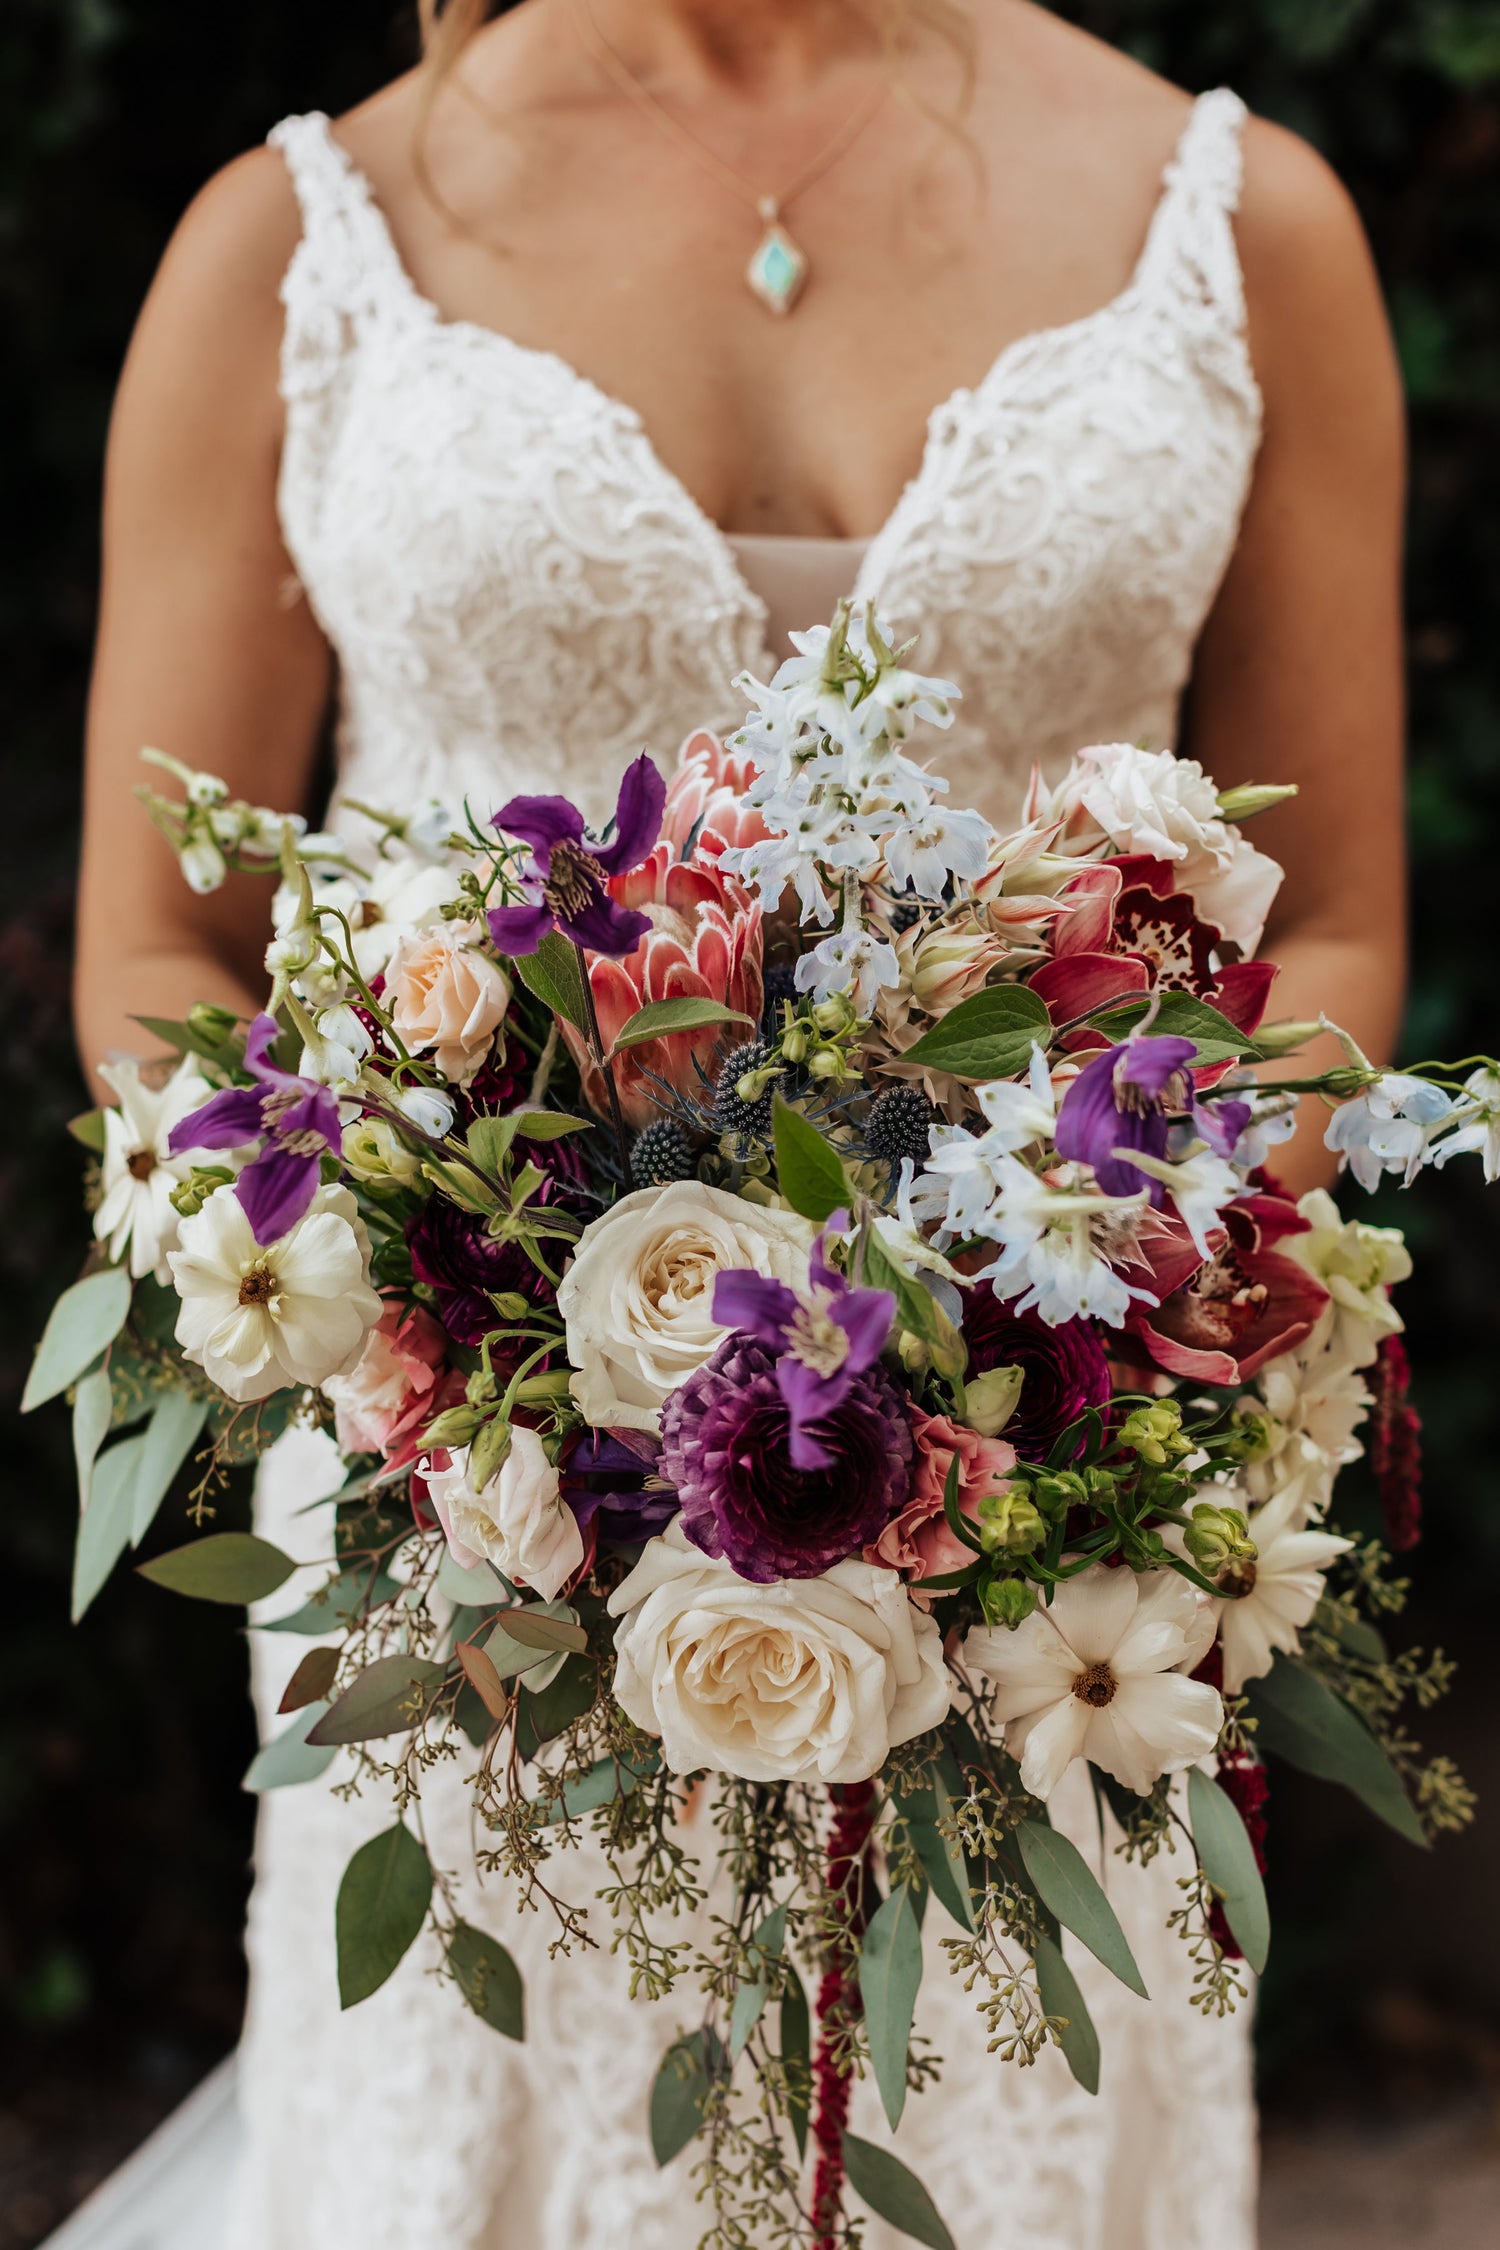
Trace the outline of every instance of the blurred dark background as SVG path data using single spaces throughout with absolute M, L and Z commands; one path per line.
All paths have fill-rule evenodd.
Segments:
M 0 1625 L 0 2250 L 32 2245 L 235 2041 L 243 1989 L 239 1938 L 252 1814 L 237 1782 L 252 1749 L 240 1641 L 227 1621 L 126 1578 L 108 1590 L 81 1632 L 66 1623 L 75 1504 L 67 1416 L 56 1408 L 19 1423 L 11 1412 L 43 1313 L 81 1256 L 80 1157 L 61 1127 L 84 1102 L 68 1032 L 68 954 L 83 705 L 95 595 L 98 482 L 110 398 L 134 314 L 176 217 L 206 176 L 291 110 L 347 107 L 412 59 L 412 10 L 378 0 L 263 0 L 224 8 L 173 0 L 4 0 L 0 8 L 0 866 L 0 1397 L 6 1401 Z M 1500 4 L 1492 0 L 1072 0 L 1060 10 L 1194 90 L 1223 81 L 1324 150 L 1358 197 L 1382 267 L 1410 391 L 1414 444 L 1409 610 L 1417 970 L 1405 1051 L 1459 1054 L 1496 1039 L 1500 822 Z M 1276 1774 L 1271 1842 L 1277 1941 L 1260 2023 L 1261 2082 L 1271 2124 L 1320 2116 L 1400 2129 L 1459 2105 L 1500 2117 L 1500 1797 L 1491 1618 L 1500 1593 L 1500 1204 L 1467 1161 L 1400 1200 L 1420 1270 L 1404 1294 L 1428 1443 L 1428 1541 L 1416 1559 L 1409 1636 L 1445 1645 L 1461 1662 L 1457 1691 L 1421 1730 L 1461 1762 L 1486 1798 L 1477 1829 L 1424 1859 L 1340 1797 Z

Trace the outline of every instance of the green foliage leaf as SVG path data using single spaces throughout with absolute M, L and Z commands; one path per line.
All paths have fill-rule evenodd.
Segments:
M 554 1807 L 550 1817 L 551 1823 L 559 1823 L 562 1819 L 580 1817 L 619 1797 L 628 1796 L 660 1769 L 659 1753 L 642 1754 L 639 1766 L 633 1766 L 614 1759 L 601 1760 L 580 1777 L 565 1783 L 560 1804 Z
M 916 1280 L 890 1255 L 871 1223 L 863 1231 L 864 1282 L 866 1286 L 890 1292 L 896 1298 L 896 1319 L 899 1327 L 932 1344 L 944 1343 L 952 1325 L 943 1321 L 932 1294 Z
M 613 1042 L 612 1053 L 618 1053 L 650 1041 L 727 1023 L 752 1024 L 753 1018 L 711 1000 L 691 996 L 648 1002 L 628 1019 Z
M 128 1543 L 134 1515 L 134 1494 L 144 1438 L 143 1434 L 124 1439 L 104 1451 L 95 1462 L 88 1508 L 81 1519 L 75 1550 L 71 1604 L 72 1621 L 78 1623 L 100 1591 Z
M 893 2128 L 899 2124 L 907 2092 L 907 2058 L 916 2000 L 922 1973 L 922 1952 L 920 1931 L 907 1885 L 895 1887 L 871 1918 L 862 1938 L 858 1973 L 874 2073 L 888 2121 Z
M 559 1015 L 578 1029 L 586 1031 L 588 1019 L 580 964 L 576 950 L 570 942 L 553 933 L 544 938 L 534 954 L 514 958 L 513 967 L 523 983 L 555 1015 Z
M 977 1081 L 1021 1075 L 1029 1068 L 1033 1042 L 1046 1042 L 1051 1022 L 1043 1000 L 1023 984 L 1006 984 L 989 987 L 957 1005 L 904 1053 L 903 1061 Z
M 678 2042 L 666 2053 L 653 2085 L 650 2102 L 650 2136 L 656 2164 L 664 2167 L 695 2137 L 703 2122 L 703 2110 L 713 2079 L 728 2065 L 721 2042 L 706 2026 Z
M 338 1892 L 335 1921 L 340 2004 L 345 2010 L 370 1996 L 387 1981 L 421 1930 L 431 1898 L 432 1872 L 426 1853 L 411 1831 L 400 1822 L 360 1847 L 346 1867 Z
M 1038 1988 L 1043 2010 L 1049 2015 L 1067 2019 L 1060 2037 L 1062 2051 L 1076 2080 L 1090 2095 L 1098 2093 L 1100 2070 L 1100 2050 L 1098 2036 L 1078 1984 L 1057 1943 L 1043 1935 L 1038 1944 L 1035 1957 Z
M 584 1651 L 588 1645 L 588 1634 L 571 1613 L 553 1615 L 540 1605 L 521 1608 L 507 1608 L 498 1613 L 495 1624 L 522 1647 L 550 1653 L 561 1651 L 576 1653 Z
M 308 1736 L 317 1745 L 340 1745 L 369 1740 L 410 1729 L 416 1722 L 414 1714 L 424 1705 L 434 1687 L 447 1675 L 445 1665 L 414 1655 L 393 1654 L 375 1659 L 343 1691 Z
M 1169 991 L 1159 995 L 1159 1005 L 1150 1025 L 1151 1036 L 1175 1036 L 1193 1040 L 1198 1049 L 1197 1062 L 1206 1065 L 1241 1056 L 1254 1056 L 1257 1052 L 1254 1040 L 1236 1028 L 1220 1011 L 1189 993 Z M 1122 1040 L 1144 1018 L 1150 1002 L 1145 999 L 1099 1013 L 1091 1020 L 1112 1040 Z
M 325 1708 L 338 1669 L 340 1652 L 332 1646 L 318 1645 L 305 1652 L 296 1666 L 278 1705 L 279 1714 L 289 1714 L 315 1703 Z
M 67 1130 L 74 1139 L 95 1155 L 102 1155 L 105 1147 L 105 1111 L 101 1108 L 82 1113 L 68 1121 Z
M 793 2066 L 788 2101 L 789 2117 L 799 2156 L 805 2156 L 810 2121 L 811 2069 L 811 2036 L 810 2015 L 805 1991 L 796 1968 L 788 1962 L 780 2007 L 780 2045 L 783 2064 Z
M 1344 1785 L 1382 1820 L 1410 1841 L 1426 1848 L 1428 1840 L 1394 1765 L 1363 1721 L 1314 1671 L 1282 1654 L 1277 1656 L 1269 1674 L 1246 1685 L 1249 1712 L 1256 1722 L 1258 1745 L 1314 1776 Z
M 788 1203 L 800 1215 L 820 1223 L 838 1209 L 853 1208 L 854 1196 L 845 1168 L 836 1150 L 809 1121 L 777 1094 L 774 1101 L 773 1130 L 778 1183 Z
M 731 2012 L 729 2054 L 732 2063 L 742 2053 L 765 2007 L 769 1992 L 768 1977 L 763 1973 L 741 1983 L 735 1994 Z M 779 1956 L 784 1942 L 787 1909 L 782 1906 L 774 1909 L 763 1919 L 750 1943 L 750 1951 L 765 1967 Z
M 447 1948 L 447 1964 L 470 2009 L 498 2033 L 517 2042 L 525 2039 L 523 1978 L 510 1954 L 499 1941 L 467 1924 L 457 1924 Z
M 1014 1833 L 1027 1875 L 1044 1905 L 1108 1968 L 1143 1999 L 1149 1997 L 1140 1972 L 1114 1910 L 1096 1877 L 1071 1841 L 1051 1827 L 1029 1819 L 1020 1823 Z
M 75 1390 L 72 1426 L 72 1439 L 80 1509 L 86 1510 L 89 1503 L 94 1464 L 99 1448 L 111 1426 L 113 1403 L 111 1380 L 108 1368 L 101 1364 L 80 1379 Z
M 496 1175 L 517 1138 L 546 1143 L 591 1128 L 588 1120 L 553 1111 L 529 1109 L 511 1112 L 503 1116 L 485 1115 L 474 1118 L 466 1131 L 465 1141 L 470 1155 L 481 1168 Z
M 328 1707 L 317 1702 L 299 1713 L 292 1725 L 261 1747 L 243 1777 L 242 1788 L 257 1795 L 280 1787 L 298 1786 L 321 1776 L 337 1754 L 335 1745 L 310 1746 L 307 1736 Z
M 131 1543 L 137 1546 L 145 1535 L 207 1418 L 209 1402 L 182 1389 L 168 1392 L 156 1406 L 144 1435 L 144 1444 L 137 1475 Z
M 369 1564 L 363 1563 L 328 1580 L 308 1602 L 286 1616 L 254 1623 L 253 1630 L 291 1633 L 318 1638 L 340 1630 L 365 1607 L 376 1608 L 399 1590 L 397 1581 L 384 1571 L 373 1571 Z
M 941 1776 L 935 1773 L 929 1786 L 898 1798 L 898 1809 L 907 1824 L 912 1845 L 932 1889 L 954 1920 L 971 1933 L 977 1929 L 967 1869 L 959 1847 L 941 1832 L 938 1823 L 950 1816 L 953 1801 Z
M 1251 1969 L 1258 1975 L 1264 1971 L 1270 1939 L 1269 1909 L 1254 1850 L 1239 1812 L 1221 1786 L 1195 1766 L 1188 1774 L 1188 1805 L 1190 1825 L 1201 1866 L 1221 1896 L 1225 1918 Z
M 592 1666 L 565 1659 L 562 1669 L 542 1688 L 523 1684 L 517 1691 L 516 1739 L 523 1757 L 529 1758 L 592 1708 L 596 1695 L 596 1679 Z
M 106 1267 L 86 1276 L 65 1290 L 52 1309 L 30 1371 L 21 1402 L 21 1413 L 28 1413 L 65 1390 L 89 1370 L 118 1334 L 130 1310 L 132 1287 L 129 1273 L 122 1267 Z
M 923 2184 L 893 2155 L 845 2130 L 842 2139 L 845 2168 L 851 2188 L 876 2215 L 929 2250 L 956 2250 L 953 2240 Z
M 254 1535 L 241 1532 L 226 1532 L 203 1537 L 137 1566 L 140 1574 L 156 1584 L 188 1597 L 230 1605 L 251 1604 L 276 1591 L 298 1567 L 281 1549 Z

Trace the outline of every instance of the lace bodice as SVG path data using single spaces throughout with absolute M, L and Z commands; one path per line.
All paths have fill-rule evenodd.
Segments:
M 659 459 L 637 415 L 557 358 L 470 323 L 444 320 L 411 282 L 367 184 L 316 113 L 275 128 L 303 209 L 305 232 L 284 281 L 286 437 L 279 493 L 285 536 L 304 587 L 340 659 L 342 783 L 353 796 L 499 794 L 559 786 L 600 812 L 622 764 L 645 745 L 667 763 L 692 727 L 735 723 L 742 709 L 726 685 L 738 670 L 763 666 L 765 609 L 745 581 L 728 540 Z M 966 699 L 939 756 L 958 801 L 1004 818 L 1034 757 L 1054 766 L 1089 741 L 1127 739 L 1170 745 L 1196 639 L 1233 546 L 1261 425 L 1231 219 L 1239 190 L 1242 104 L 1223 89 L 1195 103 L 1133 277 L 1117 298 L 1086 318 L 1012 343 L 975 388 L 956 392 L 932 414 L 920 468 L 862 559 L 855 592 L 920 640 L 920 665 L 958 679 Z
M 316 115 L 277 127 L 306 225 L 285 282 L 283 526 L 296 569 L 340 660 L 340 788 L 379 800 L 565 788 L 598 814 L 643 742 L 667 762 L 689 729 L 739 717 L 725 682 L 764 663 L 765 614 L 723 535 L 659 461 L 637 416 L 553 356 L 437 314 L 407 278 L 369 190 Z M 1090 740 L 1171 741 L 1196 639 L 1235 540 L 1260 426 L 1231 220 L 1238 189 L 1241 103 L 1220 91 L 1195 104 L 1133 280 L 1090 318 L 1020 341 L 933 415 L 920 469 L 861 561 L 856 590 L 922 643 L 920 662 L 963 683 L 962 717 L 940 748 L 957 799 L 1004 818 L 1034 757 L 1053 765 Z M 333 1984 L 333 1900 L 350 1853 L 391 1816 L 378 1789 L 351 1804 L 330 1790 L 340 1770 L 264 1803 L 250 1931 L 251 2003 L 241 2083 L 247 2138 L 229 2250 L 692 2250 L 710 2222 L 693 2198 L 687 2157 L 657 2173 L 645 2139 L 648 2091 L 657 2063 L 694 2003 L 634 2004 L 608 1951 L 549 1963 L 549 1927 L 476 1878 L 466 1790 L 451 1765 L 423 1784 L 425 1830 L 467 1916 L 509 1943 L 527 1977 L 528 2041 L 512 2046 L 467 2013 L 424 1938 L 376 1997 L 341 2017 Z M 946 2061 L 941 2087 L 910 2103 L 898 2141 L 965 2250 L 1251 2250 L 1254 2151 L 1244 2019 L 1206 2023 L 1189 2007 L 1186 1949 L 1166 1929 L 1179 1863 L 1132 1869 L 1101 1853 L 1090 1817 L 1057 1808 L 1109 1887 L 1155 1999 L 1149 2008 L 1068 1943 L 1104 2048 L 1103 2093 L 1083 2095 L 1054 2051 L 1024 2072 L 985 2055 L 983 2029 L 941 1955 L 942 1911 L 930 1912 L 918 2025 Z M 258 1523 L 299 1555 L 313 1553 L 318 1500 L 338 1474 L 326 1439 L 296 1431 L 268 1457 L 257 1486 Z M 265 1732 L 303 1643 L 258 1634 L 255 1683 Z M 566 1873 L 568 1896 L 586 1901 L 606 1875 L 588 1839 Z M 855 2091 L 856 2130 L 887 2138 L 871 2086 Z M 899 2250 L 900 2237 L 872 2222 L 869 2250 Z

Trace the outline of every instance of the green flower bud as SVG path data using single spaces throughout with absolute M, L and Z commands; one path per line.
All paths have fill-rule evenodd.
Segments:
M 497 1313 L 505 1320 L 515 1322 L 525 1319 L 533 1309 L 529 1301 L 517 1292 L 498 1292 L 491 1295 L 491 1301 Z
M 209 1003 L 196 1003 L 189 1010 L 186 1020 L 189 1029 L 206 1041 L 215 1045 L 223 1045 L 235 1030 L 239 1020 L 234 1011 Z
M 981 1581 L 979 1587 L 979 1599 L 986 1622 L 992 1626 L 1005 1627 L 1013 1631 L 1037 1608 L 1036 1589 L 1027 1581 L 1016 1577 L 1004 1576 Z
M 784 1031 L 779 1042 L 780 1052 L 784 1059 L 795 1064 L 803 1062 L 809 1053 L 812 1042 L 812 1035 L 808 1026 L 803 1021 L 795 1021 Z
M 1008 1486 L 987 1493 L 979 1500 L 980 1540 L 986 1552 L 1028 1553 L 1045 1543 L 1047 1525 L 1032 1499 L 1020 1488 Z
M 1307 1021 L 1288 1020 L 1257 1028 L 1255 1035 L 1255 1043 L 1260 1052 L 1275 1057 L 1281 1057 L 1301 1048 L 1318 1036 L 1322 1027 L 1317 1020 Z
M 169 1191 L 169 1200 L 180 1217 L 187 1218 L 196 1216 L 210 1196 L 233 1179 L 235 1174 L 226 1167 L 194 1167 L 187 1179 Z
M 1229 1457 L 1246 1464 L 1265 1459 L 1272 1450 L 1278 1431 L 1278 1425 L 1274 1417 L 1249 1400 L 1240 1400 L 1236 1406 L 1232 1449 Z
M 856 1020 L 852 1006 L 846 996 L 834 995 L 824 1001 L 816 1004 L 811 1011 L 813 1023 L 826 1035 L 836 1036 L 849 1030 Z
M 423 1161 L 404 1141 L 385 1118 L 371 1117 L 351 1122 L 344 1129 L 341 1141 L 343 1168 L 354 1178 L 377 1192 L 392 1192 L 413 1184 L 422 1177 Z
M 1024 1370 L 1019 1366 L 1004 1366 L 988 1370 L 970 1379 L 966 1386 L 964 1420 L 983 1437 L 994 1437 L 1000 1433 L 1013 1414 L 1022 1389 Z
M 1163 1402 L 1135 1409 L 1128 1417 L 1119 1432 L 1119 1443 L 1156 1467 L 1165 1466 L 1170 1459 L 1181 1457 L 1193 1450 L 1193 1441 L 1182 1434 L 1180 1409 L 1173 1401 Z
M 1249 1536 L 1246 1519 L 1239 1510 L 1201 1501 L 1192 1508 L 1192 1521 L 1185 1532 L 1184 1543 L 1191 1558 L 1208 1575 L 1213 1575 L 1232 1562 L 1255 1559 L 1257 1549 Z
M 808 1074 L 818 1080 L 840 1080 L 847 1074 L 845 1058 L 835 1046 L 820 1046 L 812 1052 L 807 1061 Z
M 1219 793 L 1216 806 L 1220 817 L 1229 822 L 1240 822 L 1298 795 L 1297 785 L 1241 784 Z
M 777 1067 L 773 1065 L 745 1072 L 736 1082 L 735 1091 L 741 1101 L 751 1106 L 760 1101 L 766 1089 L 779 1075 Z
M 472 1440 L 469 1461 L 469 1480 L 473 1490 L 480 1491 L 501 1468 L 511 1449 L 511 1431 L 509 1423 L 496 1417 L 484 1423 Z
M 469 1407 L 453 1407 L 437 1416 L 424 1433 L 424 1444 L 435 1447 L 457 1448 L 469 1444 L 479 1426 L 479 1416 Z

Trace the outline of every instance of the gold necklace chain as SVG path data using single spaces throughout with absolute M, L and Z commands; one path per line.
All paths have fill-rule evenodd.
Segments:
M 684 125 L 634 73 L 599 29 L 590 0 L 573 0 L 574 20 L 581 42 L 605 74 L 661 132 L 735 194 L 755 207 L 765 229 L 746 270 L 746 283 L 767 309 L 778 315 L 789 313 L 803 292 L 810 273 L 810 260 L 782 225 L 782 211 L 820 179 L 848 152 L 885 100 L 890 84 L 881 82 L 807 167 L 778 196 L 761 190 L 725 162 Z

